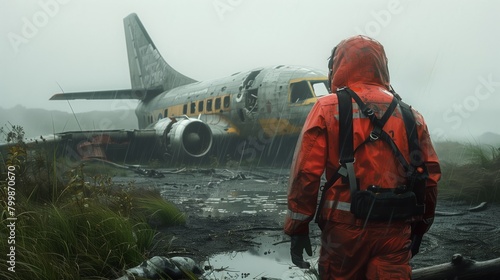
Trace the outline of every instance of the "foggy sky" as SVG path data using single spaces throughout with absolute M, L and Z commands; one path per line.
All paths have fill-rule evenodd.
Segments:
M 71 112 L 70 106 L 77 112 L 134 108 L 138 101 L 47 101 L 53 93 L 64 92 L 130 88 L 128 65 L 122 18 L 133 12 L 137 13 L 162 55 L 170 65 L 185 75 L 197 80 L 214 79 L 253 68 L 280 64 L 301 65 L 326 70 L 326 60 L 332 48 L 341 40 L 352 35 L 363 34 L 375 38 L 384 45 L 388 57 L 392 84 L 398 93 L 424 115 L 432 135 L 439 140 L 462 138 L 473 139 L 485 131 L 500 133 L 500 127 L 494 120 L 500 98 L 500 22 L 497 18 L 500 11 L 500 2 L 492 0 L 474 1 L 387 0 L 345 1 L 319 0 L 151 0 L 147 1 L 119 0 L 108 1 L 90 0 L 20 0 L 0 2 L 0 87 L 1 97 L 0 110 L 20 105 L 30 108 L 41 108 Z

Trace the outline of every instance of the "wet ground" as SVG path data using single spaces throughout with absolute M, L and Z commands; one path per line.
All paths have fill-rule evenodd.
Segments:
M 286 211 L 286 194 L 289 169 L 251 168 L 253 169 L 205 169 L 157 170 L 165 174 L 164 178 L 150 178 L 134 175 L 114 179 L 118 182 L 135 181 L 136 185 L 154 186 L 159 189 L 165 198 L 175 203 L 188 216 L 187 225 L 161 229 L 163 242 L 171 243 L 170 255 L 181 255 L 190 257 L 201 263 L 206 270 L 205 279 L 304 279 L 305 271 L 292 266 L 289 256 L 289 238 L 281 231 Z M 467 210 L 474 206 L 458 201 L 439 200 L 437 210 L 443 212 L 436 219 L 430 231 L 424 238 L 420 253 L 411 262 L 413 269 L 449 262 L 453 254 L 458 253 L 479 261 L 500 257 L 500 205 L 490 205 L 482 211 L 474 212 Z M 314 266 L 319 252 L 319 230 L 311 224 L 311 233 L 314 255 L 308 259 Z

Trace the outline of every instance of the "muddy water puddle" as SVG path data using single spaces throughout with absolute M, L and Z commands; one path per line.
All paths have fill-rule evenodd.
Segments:
M 283 217 L 286 212 L 287 199 L 286 194 L 286 186 L 276 181 L 276 179 L 267 180 L 257 179 L 247 179 L 243 180 L 225 181 L 220 182 L 212 180 L 204 181 L 201 180 L 195 183 L 179 184 L 174 185 L 170 184 L 164 185 L 159 187 L 163 196 L 177 205 L 200 209 L 202 215 L 208 217 L 219 217 L 233 215 L 250 215 L 262 213 L 271 215 L 277 217 Z
M 171 185 L 164 186 L 162 193 L 176 204 L 199 209 L 197 215 L 208 217 L 238 216 L 245 220 L 245 216 L 260 215 L 271 217 L 277 221 L 283 221 L 287 210 L 287 202 L 286 185 L 279 183 L 276 177 L 268 180 L 256 179 L 250 179 L 218 183 L 207 182 L 200 184 L 182 186 L 174 189 Z M 280 229 L 258 232 L 251 242 L 255 244 L 251 249 L 241 252 L 227 252 L 210 256 L 202 265 L 207 269 L 202 279 L 212 280 L 255 279 L 314 279 L 307 270 L 298 268 L 291 263 L 289 238 Z M 311 262 L 312 266 L 316 267 L 320 246 L 313 244 L 313 257 L 304 256 L 306 260 Z
M 227 280 L 240 279 L 315 279 L 309 270 L 303 269 L 293 266 L 290 260 L 288 238 L 276 233 L 263 233 L 262 235 L 252 240 L 259 245 L 245 252 L 232 252 L 215 255 L 210 257 L 204 264 L 205 268 L 209 268 L 202 279 L 211 280 L 229 279 Z M 318 246 L 313 246 L 313 256 L 306 258 L 314 267 L 317 262 L 319 248 Z

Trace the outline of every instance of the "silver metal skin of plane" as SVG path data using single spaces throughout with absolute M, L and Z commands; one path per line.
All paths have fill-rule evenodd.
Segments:
M 60 93 L 52 96 L 50 100 L 89 99 L 140 99 L 136 112 L 139 130 L 79 131 L 57 133 L 59 140 L 70 141 L 81 157 L 107 157 L 121 148 L 124 158 L 138 157 L 145 159 L 155 156 L 174 160 L 203 158 L 211 154 L 220 157 L 254 156 L 263 152 L 270 158 L 282 152 L 293 155 L 293 149 L 306 117 L 317 97 L 328 94 L 326 74 L 321 71 L 304 67 L 282 65 L 255 69 L 249 71 L 235 73 L 227 77 L 205 81 L 196 81 L 178 72 L 169 65 L 162 57 L 136 14 L 131 14 L 124 19 L 124 23 L 132 89 L 88 92 Z

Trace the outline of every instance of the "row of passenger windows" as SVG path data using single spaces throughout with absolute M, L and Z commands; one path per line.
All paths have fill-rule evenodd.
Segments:
M 223 107 L 225 109 L 229 108 L 230 104 L 230 96 L 225 96 L 222 100 L 220 96 L 214 99 L 207 99 L 206 102 L 206 108 L 205 108 L 205 100 L 190 103 L 189 108 L 189 113 L 192 114 L 199 112 L 197 113 L 202 113 L 206 109 L 206 113 L 207 112 L 211 112 L 214 110 L 219 110 Z M 188 104 L 184 104 L 183 107 L 183 114 L 188 114 Z
M 189 113 L 192 114 L 205 112 L 211 112 L 223 109 L 226 109 L 230 107 L 230 96 L 226 96 L 222 97 L 218 97 L 214 99 L 210 99 L 194 102 L 189 103 Z M 168 109 L 165 109 L 163 115 L 160 113 L 158 116 L 158 120 L 163 118 L 169 116 Z M 144 117 L 147 123 L 153 123 L 154 121 L 153 116 L 149 115 Z M 188 114 L 188 104 L 184 104 L 183 107 L 182 114 Z

